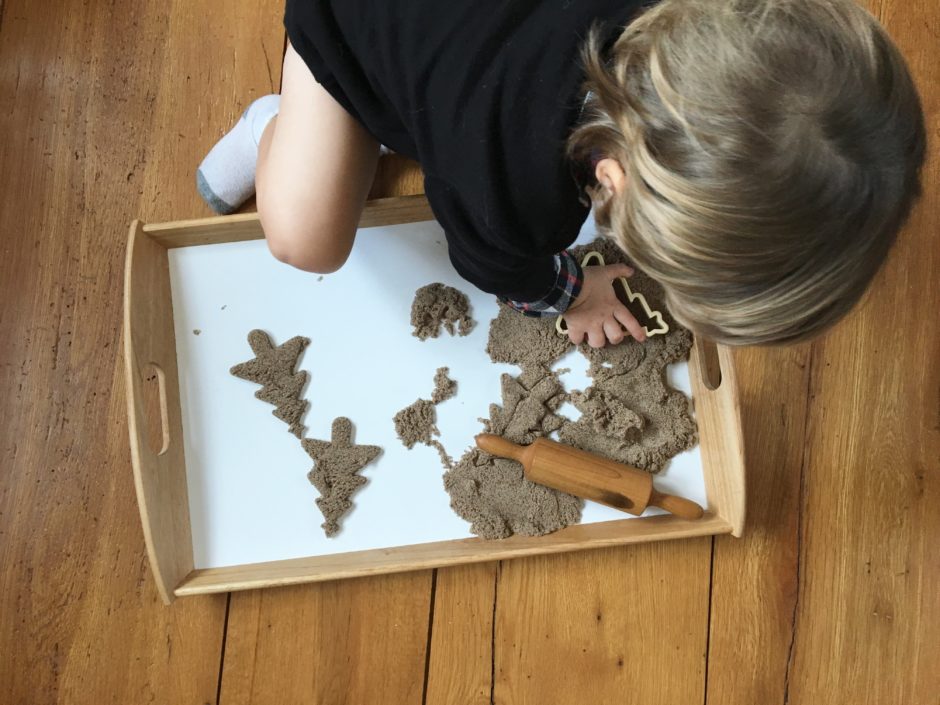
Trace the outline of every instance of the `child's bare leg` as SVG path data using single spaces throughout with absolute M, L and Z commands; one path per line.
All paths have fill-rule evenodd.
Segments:
M 326 273 L 339 269 L 348 257 L 367 195 L 374 178 L 379 152 L 379 143 L 320 86 L 295 50 L 289 46 L 285 55 L 280 112 L 265 128 L 260 142 L 256 175 L 257 208 L 270 250 L 280 260 L 307 271 Z

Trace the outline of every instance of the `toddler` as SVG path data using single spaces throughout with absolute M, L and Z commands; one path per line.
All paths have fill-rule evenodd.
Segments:
M 672 316 L 696 333 L 729 345 L 780 343 L 807 339 L 832 325 L 857 302 L 881 265 L 917 194 L 926 138 L 921 107 L 905 63 L 883 28 L 851 0 L 516 0 L 512 2 L 404 0 L 286 0 L 285 22 L 288 36 L 281 95 L 260 98 L 210 153 L 196 172 L 200 193 L 218 213 L 231 212 L 256 190 L 258 211 L 270 250 L 278 259 L 307 271 L 326 273 L 341 268 L 350 251 L 382 145 L 421 162 L 428 200 L 447 237 L 450 258 L 459 275 L 528 316 L 565 315 L 571 341 L 598 347 L 619 343 L 627 333 L 642 342 L 643 330 L 614 294 L 612 280 L 633 271 L 624 265 L 584 268 L 566 253 L 593 205 L 599 225 L 638 266 L 661 284 Z

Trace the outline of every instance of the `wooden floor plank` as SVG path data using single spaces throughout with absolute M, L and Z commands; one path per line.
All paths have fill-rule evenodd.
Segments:
M 864 304 L 847 322 L 817 344 L 814 356 L 801 534 L 800 579 L 793 647 L 785 696 L 792 702 L 935 704 L 940 692 L 940 431 L 940 287 L 937 280 L 940 264 L 940 160 L 934 147 L 923 175 L 924 195 Z M 907 58 L 921 90 L 931 139 L 940 133 L 940 5 L 933 1 L 907 2 L 888 0 L 882 4 L 881 19 Z
M 233 126 L 251 102 L 262 95 L 279 92 L 285 36 L 281 21 L 283 14 L 283 0 L 263 0 L 220 4 L 215 0 L 200 0 L 196 2 L 174 2 L 170 40 L 159 66 L 155 67 L 161 76 L 160 91 L 153 98 L 155 143 L 147 156 L 152 161 L 140 183 L 142 202 L 139 217 L 149 223 L 215 215 L 201 200 L 195 187 L 195 170 L 201 160 L 218 139 Z M 245 209 L 254 209 L 252 200 Z
M 743 538 L 716 537 L 713 571 L 707 702 L 725 705 L 752 705 L 756 703 L 784 703 L 783 697 L 797 587 L 800 493 L 810 366 L 811 346 L 807 344 L 788 348 L 740 350 L 736 355 L 744 428 L 747 471 L 747 526 Z
M 503 705 L 594 703 L 703 703 L 712 538 L 706 537 L 503 562 L 497 586 L 494 652 L 494 701 Z
M 498 563 L 492 562 L 437 570 L 437 575 L 425 705 L 491 705 L 493 663 L 492 659 L 493 623 Z
M 0 255 L 0 402 L 4 416 L 0 436 L 0 703 L 214 702 L 217 690 L 226 596 L 182 602 L 168 609 L 159 602 L 147 565 L 131 475 L 120 350 L 121 291 L 125 237 L 130 220 L 148 212 L 176 213 L 181 204 L 193 204 L 192 167 L 200 146 L 185 156 L 165 147 L 180 137 L 167 134 L 159 113 L 172 109 L 188 122 L 189 139 L 202 132 L 199 116 L 202 104 L 226 105 L 233 114 L 232 93 L 248 92 L 260 83 L 257 71 L 236 72 L 231 56 L 264 66 L 257 25 L 236 36 L 227 31 L 207 34 L 180 13 L 201 14 L 219 24 L 214 2 L 133 3 L 6 0 L 0 30 Z M 184 93 L 187 78 L 172 56 L 181 45 L 201 46 L 199 62 L 213 65 L 214 81 Z M 145 182 L 161 185 L 159 210 L 141 202 Z M 237 15 L 266 4 L 239 0 L 227 6 Z
M 424 176 L 418 164 L 411 160 L 396 154 L 389 154 L 380 158 L 374 182 L 368 198 L 382 198 L 392 196 L 420 194 L 424 192 L 423 186 Z
M 394 703 L 398 705 L 421 705 L 423 691 L 431 591 L 431 571 L 409 573 L 232 594 L 220 699 L 221 705 L 304 703 L 315 705 L 333 705 L 337 703 Z
M 749 476 L 749 529 L 743 540 L 716 540 L 708 701 L 724 705 L 789 702 L 934 704 L 940 688 L 937 625 L 940 621 L 940 544 L 940 482 L 940 411 L 936 407 L 940 342 L 936 315 L 940 197 L 937 158 L 925 170 L 925 196 L 864 305 L 827 337 L 812 345 L 777 351 L 746 351 L 740 354 Z M 940 134 L 940 46 L 936 43 L 940 12 L 935 3 L 870 3 L 881 17 L 911 63 L 925 100 L 932 135 Z

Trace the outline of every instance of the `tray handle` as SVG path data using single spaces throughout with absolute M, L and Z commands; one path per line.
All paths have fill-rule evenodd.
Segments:
M 744 446 L 740 407 L 740 399 L 732 348 L 695 336 L 690 359 L 690 374 L 703 463 L 709 470 L 705 476 L 709 508 L 730 524 L 732 536 L 740 537 L 744 529 L 746 486 Z
M 696 338 L 698 354 L 696 360 L 702 381 L 706 388 L 711 391 L 717 390 L 721 386 L 722 376 L 721 362 L 719 356 L 717 344 L 709 340 Z
M 159 593 L 166 605 L 174 600 L 174 590 L 193 569 L 194 565 L 187 489 L 172 303 L 167 248 L 148 236 L 139 220 L 133 222 L 130 228 L 127 248 L 124 289 L 124 346 L 129 435 L 135 486 L 148 555 Z M 148 428 L 155 431 L 157 422 L 160 427 L 154 444 L 148 438 Z M 156 374 L 156 400 L 149 384 Z

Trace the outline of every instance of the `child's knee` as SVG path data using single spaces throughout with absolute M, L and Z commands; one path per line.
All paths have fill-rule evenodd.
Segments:
M 269 249 L 273 256 L 280 261 L 302 270 L 314 273 L 325 274 L 334 272 L 341 268 L 348 257 L 355 232 L 345 233 L 334 224 L 310 222 L 284 211 L 274 214 L 261 215 L 262 226 Z

